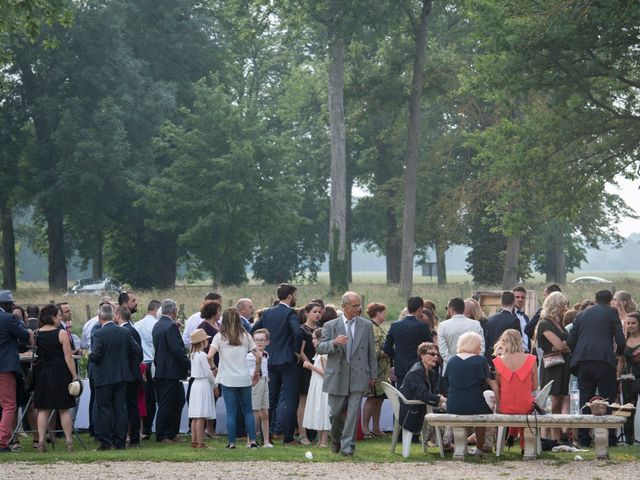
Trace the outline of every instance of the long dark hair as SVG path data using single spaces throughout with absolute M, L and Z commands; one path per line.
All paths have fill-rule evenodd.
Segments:
M 245 332 L 242 325 L 238 311 L 234 308 L 229 308 L 223 312 L 220 333 L 223 338 L 227 340 L 230 345 L 235 346 L 241 345 Z

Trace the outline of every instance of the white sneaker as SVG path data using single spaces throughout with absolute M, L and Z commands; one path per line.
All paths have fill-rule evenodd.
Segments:
M 271 443 L 268 443 L 264 444 L 262 448 L 273 448 L 273 445 Z

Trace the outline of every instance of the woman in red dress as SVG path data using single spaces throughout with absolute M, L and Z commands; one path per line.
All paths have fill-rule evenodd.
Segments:
M 495 346 L 495 350 L 501 354 L 493 360 L 496 372 L 496 380 L 499 386 L 498 412 L 505 414 L 532 414 L 534 397 L 532 392 L 538 388 L 538 381 L 536 369 L 536 356 L 523 353 L 522 338 L 518 330 L 510 329 L 504 332 Z M 521 449 L 524 448 L 523 428 L 518 428 Z M 516 432 L 510 431 L 510 435 Z

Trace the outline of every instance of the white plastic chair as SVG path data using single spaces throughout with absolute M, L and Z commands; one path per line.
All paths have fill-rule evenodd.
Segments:
M 394 426 L 390 451 L 394 454 L 400 429 L 399 419 L 400 401 L 406 405 L 424 405 L 424 402 L 417 400 L 407 400 L 401 392 L 387 382 L 381 382 L 382 388 L 391 404 L 394 417 Z M 408 459 L 409 455 L 413 433 L 406 429 L 402 428 L 402 456 Z M 421 440 L 423 448 L 423 452 L 427 452 L 427 439 L 428 423 L 424 420 L 421 435 Z M 441 433 L 438 427 L 435 427 L 436 437 L 436 442 L 439 448 L 441 457 L 444 456 Z M 432 413 L 432 408 L 427 405 L 427 413 Z

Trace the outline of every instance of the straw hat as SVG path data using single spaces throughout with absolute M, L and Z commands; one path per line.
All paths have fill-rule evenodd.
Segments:
M 204 341 L 212 338 L 202 329 L 199 328 L 195 330 L 190 334 L 190 343 L 193 345 Z
M 76 397 L 80 396 L 82 394 L 83 388 L 83 384 L 81 380 L 77 379 L 68 384 L 68 391 L 71 396 Z

